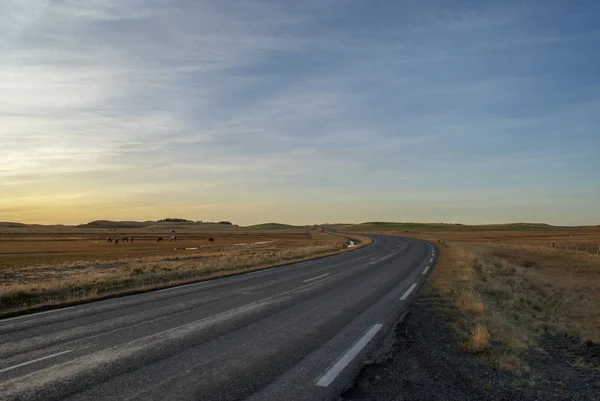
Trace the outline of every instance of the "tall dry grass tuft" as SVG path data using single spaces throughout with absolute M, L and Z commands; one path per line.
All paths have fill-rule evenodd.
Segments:
M 489 345 L 489 333 L 488 329 L 485 325 L 478 323 L 475 327 L 471 332 L 471 340 L 468 344 L 467 349 L 472 352 L 475 353 L 481 352 L 487 349 Z

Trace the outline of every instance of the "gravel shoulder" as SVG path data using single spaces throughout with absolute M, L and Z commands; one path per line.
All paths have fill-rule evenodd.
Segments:
M 538 346 L 525 352 L 524 357 L 530 368 L 529 372 L 520 376 L 499 371 L 477 359 L 460 348 L 456 332 L 450 326 L 458 324 L 449 303 L 442 298 L 430 284 L 426 283 L 411 309 L 411 313 L 397 326 L 395 342 L 391 350 L 369 362 L 362 370 L 354 385 L 341 396 L 343 400 L 562 400 L 600 400 L 600 345 L 552 335 L 545 336 Z

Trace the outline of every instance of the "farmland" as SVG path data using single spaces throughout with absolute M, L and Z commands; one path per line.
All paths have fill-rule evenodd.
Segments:
M 248 229 L 210 225 L 156 224 L 142 227 L 114 228 L 43 226 L 0 226 L 0 314 L 6 315 L 25 310 L 97 299 L 223 276 L 336 253 L 343 249 L 346 238 L 306 228 Z M 108 238 L 120 239 L 119 243 L 108 242 Z M 171 236 L 176 236 L 176 240 L 170 241 Z M 133 242 L 122 240 L 133 238 Z

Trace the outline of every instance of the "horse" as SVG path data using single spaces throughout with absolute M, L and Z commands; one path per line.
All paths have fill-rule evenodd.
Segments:
M 134 241 L 134 237 L 132 237 L 134 236 L 130 237 L 130 242 L 133 243 Z
M 113 241 L 111 237 L 107 237 L 106 241 L 110 243 L 114 242 Z
M 163 238 L 162 237 L 158 237 L 157 240 L 157 242 L 162 242 L 163 240 Z
M 118 244 L 119 240 L 120 239 L 115 239 L 114 242 L 114 244 Z
M 129 238 L 127 237 L 122 237 L 121 240 L 123 242 L 129 242 Z
M 170 238 L 170 242 L 175 241 L 176 241 L 176 236 L 171 236 Z
M 216 241 L 211 237 L 210 236 L 208 240 L 210 243 L 214 243 Z

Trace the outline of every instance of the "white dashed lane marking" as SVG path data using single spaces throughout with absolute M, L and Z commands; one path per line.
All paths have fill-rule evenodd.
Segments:
M 328 273 L 315 277 L 305 280 L 302 282 L 304 283 L 319 279 L 320 278 L 322 278 L 330 275 L 332 273 Z
M 375 324 L 365 333 L 361 339 L 350 348 L 327 372 L 317 381 L 316 385 L 322 387 L 328 387 L 339 375 L 343 370 L 360 352 L 369 342 L 383 326 L 382 324 Z
M 55 357 L 72 352 L 74 350 L 68 350 L 53 354 L 43 357 L 39 358 L 26 362 L 22 363 L 12 366 L 6 368 L 0 369 L 0 373 L 1 373 L 15 369 L 24 366 Z
M 406 300 L 408 297 L 417 286 L 417 284 L 415 283 L 413 284 L 412 284 L 410 288 L 404 293 L 400 299 L 401 300 Z

